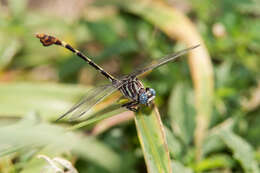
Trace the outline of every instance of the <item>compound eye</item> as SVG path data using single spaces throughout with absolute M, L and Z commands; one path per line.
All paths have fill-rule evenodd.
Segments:
M 155 96 L 156 95 L 156 91 L 152 88 L 149 88 L 149 90 L 152 96 Z
M 146 104 L 148 100 L 148 98 L 146 94 L 147 93 L 144 93 L 140 94 L 139 98 L 139 102 L 142 104 Z

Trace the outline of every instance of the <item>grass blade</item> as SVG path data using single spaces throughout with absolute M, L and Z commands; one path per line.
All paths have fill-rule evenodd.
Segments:
M 184 84 L 178 84 L 174 89 L 170 97 L 169 115 L 170 117 L 172 129 L 173 129 L 175 133 L 183 142 L 187 147 L 191 142 L 193 138 L 194 134 L 195 124 L 195 115 L 193 99 L 193 94 L 189 88 Z
M 113 172 L 120 169 L 120 165 L 122 164 L 118 155 L 108 147 L 96 140 L 95 138 L 87 136 L 82 133 L 78 132 L 69 132 L 64 128 L 57 125 L 46 123 L 40 122 L 42 123 L 31 123 L 28 119 L 20 122 L 0 128 L 0 155 L 1 157 L 12 152 L 18 151 L 20 146 L 21 149 L 27 149 L 49 147 L 53 149 L 52 154 L 57 153 L 64 153 L 69 151 L 73 151 L 76 155 L 91 161 L 96 164 L 97 164 L 110 171 Z M 9 147 L 9 153 L 6 152 L 7 146 Z M 107 157 L 108 155 L 110 159 L 103 159 Z
M 242 138 L 231 131 L 227 130 L 224 130 L 219 133 L 220 137 L 230 150 L 233 152 L 234 158 L 236 158 L 240 163 L 246 173 L 258 173 L 260 172 L 257 161 L 254 158 L 254 154 L 252 146 L 248 143 Z
M 172 161 L 172 168 L 176 171 L 174 172 L 181 173 L 193 173 L 193 170 L 189 168 L 184 166 L 181 162 L 176 161 Z
M 115 115 L 122 112 L 123 111 L 124 111 L 123 109 L 119 109 L 121 106 L 120 105 L 116 103 L 117 104 L 113 104 L 102 110 L 97 112 L 90 116 L 90 117 L 94 117 L 92 118 L 90 118 L 71 127 L 70 130 L 73 130 L 78 129 L 83 127 L 97 122 L 105 119 Z
M 166 173 L 170 173 L 172 172 L 170 159 L 169 154 L 168 146 L 167 146 L 165 134 L 163 126 L 160 117 L 160 115 L 156 107 L 155 107 L 152 112 L 148 113 L 146 113 L 139 111 L 135 117 L 135 122 L 139 139 L 139 140 L 141 144 L 145 159 L 148 172 L 151 173 L 159 173 L 163 172 Z
M 64 112 L 72 106 L 88 89 L 83 87 L 65 85 L 49 83 L 37 83 L 39 84 L 33 83 L 2 83 L 0 86 L 0 97 L 1 95 L 0 103 L 0 116 L 11 117 L 21 117 L 29 112 L 34 111 L 38 112 L 45 119 L 55 120 L 60 114 Z

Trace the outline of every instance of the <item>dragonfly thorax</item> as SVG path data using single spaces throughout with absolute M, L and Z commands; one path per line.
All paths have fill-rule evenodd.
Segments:
M 141 104 L 148 105 L 155 97 L 156 93 L 154 89 L 152 88 L 145 88 L 141 81 L 140 80 L 136 78 L 132 78 L 122 82 L 124 82 L 124 83 L 119 89 L 122 93 L 125 96 L 131 99 L 132 100 L 137 102 Z

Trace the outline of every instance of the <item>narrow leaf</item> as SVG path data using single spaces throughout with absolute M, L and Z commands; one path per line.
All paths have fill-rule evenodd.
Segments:
M 235 166 L 235 162 L 234 161 L 230 156 L 221 154 L 222 155 L 214 155 L 208 158 L 206 158 L 197 164 L 195 170 L 196 168 L 196 172 L 204 172 L 210 170 L 221 168 L 231 168 Z
M 154 108 L 152 112 L 146 113 L 143 111 L 139 111 L 137 114 L 135 118 L 135 122 L 139 139 L 139 140 L 141 144 L 145 159 L 148 172 L 151 173 L 162 173 L 160 172 L 168 173 L 172 172 L 170 161 L 169 153 L 164 130 L 160 117 L 160 115 L 157 109 L 158 108 Z
M 244 140 L 244 139 L 230 131 L 226 130 L 223 131 L 219 133 L 219 134 L 221 138 L 227 146 L 229 148 L 232 150 L 234 156 L 240 163 L 246 173 L 260 173 L 257 161 L 254 158 L 254 154 L 252 146 Z
M 80 156 L 95 163 L 112 172 L 120 169 L 121 162 L 119 156 L 109 148 L 92 137 L 89 137 L 81 133 L 77 132 L 68 132 L 65 128 L 54 125 L 47 123 L 31 123 L 26 120 L 15 124 L 6 126 L 0 128 L 0 156 L 7 154 L 6 149 L 9 149 L 10 153 L 13 147 L 13 151 L 17 151 L 20 147 L 24 149 L 31 149 L 32 147 L 36 148 L 49 147 L 53 148 L 54 152 L 51 153 L 55 155 L 55 153 L 70 151 L 74 152 L 78 156 Z M 104 159 L 108 157 L 110 159 Z
M 174 135 L 171 130 L 166 127 L 164 127 L 165 129 L 166 137 L 170 153 L 174 158 L 178 158 L 181 157 L 181 153 L 183 148 L 182 147 L 181 143 L 180 142 Z
M 175 133 L 180 137 L 187 146 L 191 141 L 192 140 L 195 127 L 195 110 L 193 106 L 193 95 L 190 89 L 188 89 L 184 84 L 180 84 L 175 87 L 170 97 L 169 113 L 171 121 L 172 128 L 173 128 Z
M 9 65 L 16 54 L 20 49 L 21 47 L 21 45 L 18 40 L 14 39 L 6 38 L 1 36 L 3 39 L 0 38 L 0 70 L 2 70 L 8 66 Z
M 172 161 L 172 167 L 174 171 L 172 172 L 175 173 L 173 172 L 180 173 L 193 173 L 193 170 L 187 167 L 186 167 L 181 163 L 177 161 Z
M 39 113 L 46 119 L 56 119 L 60 115 L 70 108 L 88 89 L 83 87 L 63 85 L 59 84 L 44 83 L 35 84 L 37 83 L 2 83 L 0 86 L 0 116 L 13 117 L 21 117 L 29 112 L 34 111 Z
M 79 123 L 75 125 L 70 128 L 72 130 L 78 129 L 83 127 L 97 122 L 110 117 L 114 115 L 118 114 L 124 111 L 124 109 L 120 109 L 120 104 L 116 104 L 118 103 L 110 105 L 106 108 L 102 109 L 102 110 L 97 112 L 92 115 L 89 116 L 94 118 L 91 118 L 87 119 L 82 122 Z

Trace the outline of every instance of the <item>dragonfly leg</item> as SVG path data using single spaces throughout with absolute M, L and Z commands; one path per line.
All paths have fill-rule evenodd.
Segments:
M 124 107 L 125 107 L 130 110 L 134 112 L 138 111 L 137 110 L 137 108 L 135 108 L 139 103 L 136 101 L 132 101 L 127 103 L 126 103 L 121 106 Z

